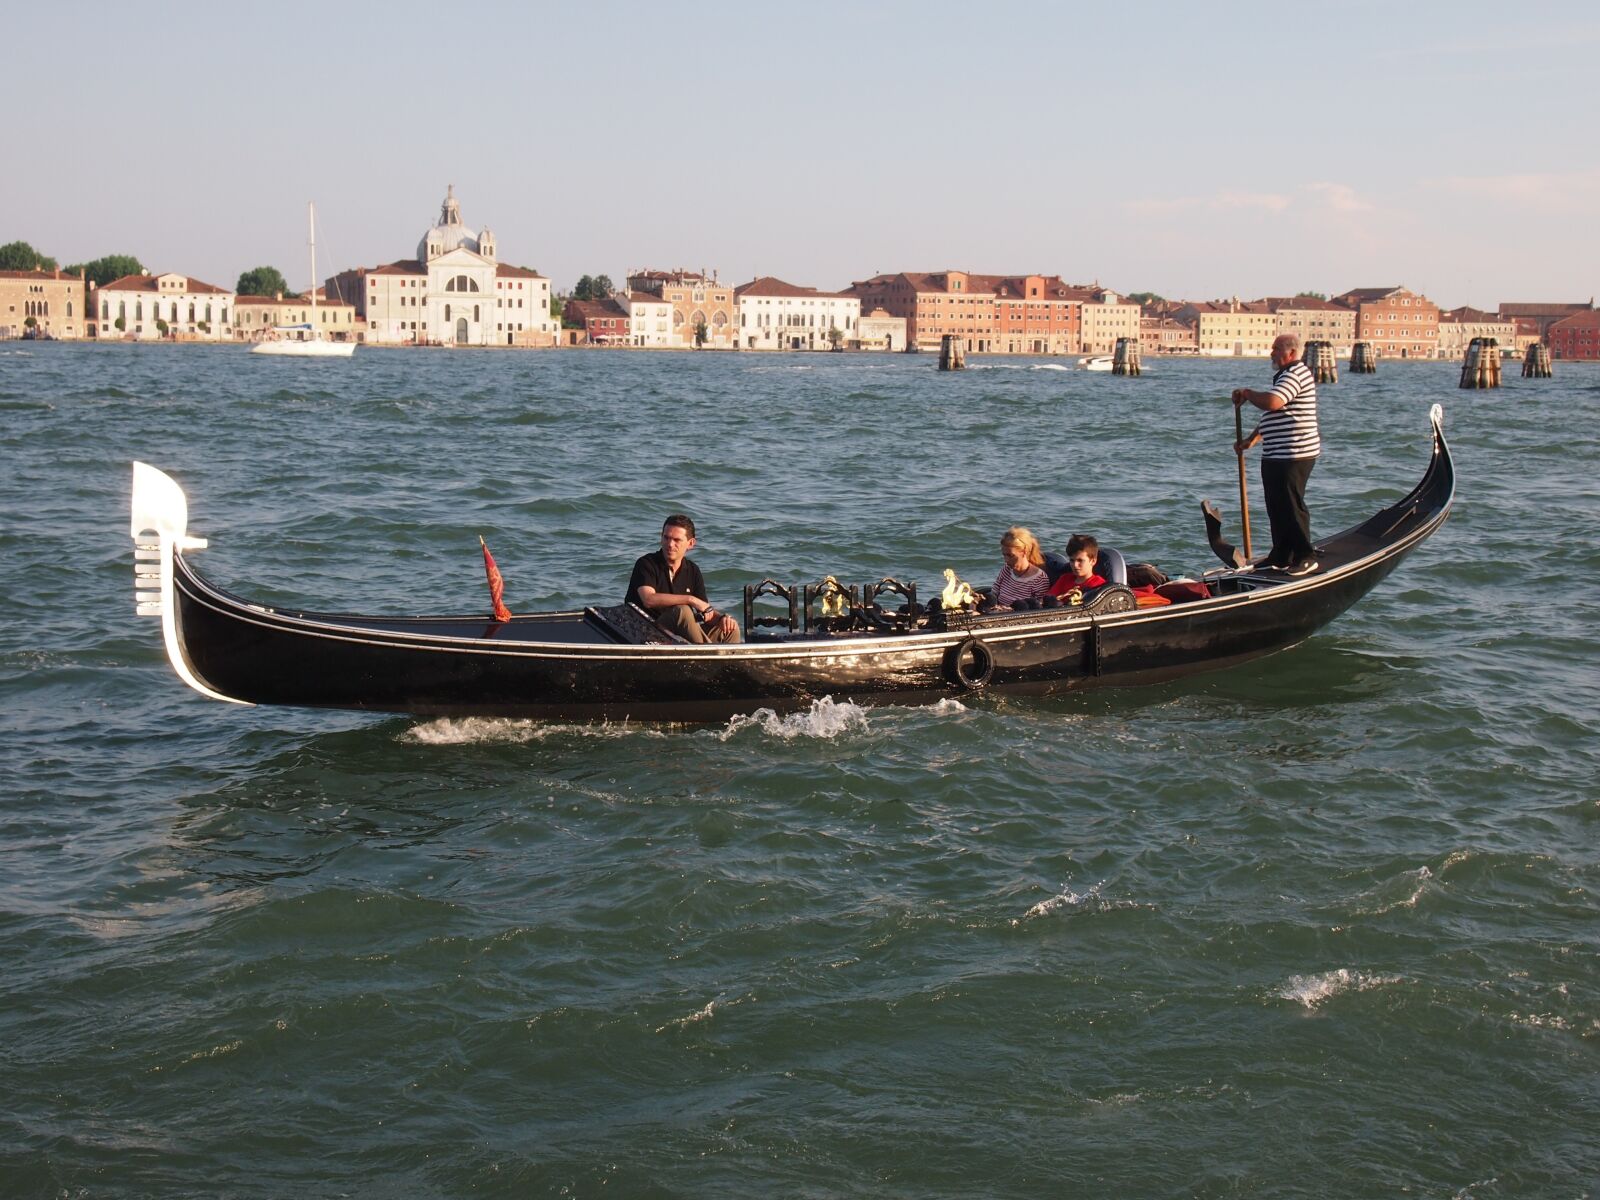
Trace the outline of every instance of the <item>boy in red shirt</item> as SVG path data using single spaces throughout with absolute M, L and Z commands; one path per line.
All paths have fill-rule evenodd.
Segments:
M 1052 596 L 1064 596 L 1076 589 L 1090 589 L 1104 586 L 1107 581 L 1095 571 L 1099 553 L 1098 540 L 1091 535 L 1076 534 L 1071 537 L 1066 546 L 1069 565 L 1051 586 L 1048 594 Z

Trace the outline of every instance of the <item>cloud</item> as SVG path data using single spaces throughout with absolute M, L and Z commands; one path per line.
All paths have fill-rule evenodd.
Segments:
M 1354 189 L 1348 185 L 1331 182 L 1313 182 L 1301 188 L 1328 208 L 1338 212 L 1349 213 L 1372 211 L 1375 206 L 1358 195 Z
M 1291 197 L 1273 193 L 1253 193 L 1225 191 L 1209 196 L 1196 196 L 1135 200 L 1128 203 L 1129 210 L 1144 215 L 1170 215 L 1175 213 L 1200 209 L 1212 211 L 1227 211 L 1245 209 L 1257 209 L 1272 212 L 1283 212 L 1291 206 Z
M 1573 172 L 1519 173 L 1491 176 L 1449 176 L 1427 181 L 1425 185 L 1458 197 L 1486 201 L 1536 213 L 1591 213 L 1600 203 L 1600 169 L 1587 169 Z

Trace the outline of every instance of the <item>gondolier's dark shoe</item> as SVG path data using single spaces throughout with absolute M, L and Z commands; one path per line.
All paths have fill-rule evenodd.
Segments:
M 1318 570 L 1319 564 L 1317 560 L 1310 558 L 1306 558 L 1285 569 L 1285 573 L 1292 577 L 1300 577 L 1310 575 Z

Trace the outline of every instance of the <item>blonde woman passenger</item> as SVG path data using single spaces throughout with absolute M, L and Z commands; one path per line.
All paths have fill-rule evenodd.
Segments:
M 1007 530 L 1000 539 L 1000 548 L 1004 562 L 989 597 L 995 605 L 1012 608 L 1025 601 L 1034 600 L 1046 595 L 1049 583 L 1039 542 L 1028 528 L 1014 526 Z

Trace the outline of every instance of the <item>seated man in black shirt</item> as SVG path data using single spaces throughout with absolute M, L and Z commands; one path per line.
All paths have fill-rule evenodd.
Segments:
M 731 616 L 719 612 L 709 604 L 702 574 L 685 555 L 696 544 L 693 520 L 682 514 L 672 514 L 665 519 L 661 533 L 659 551 L 640 557 L 635 563 L 625 600 L 646 610 L 660 626 L 692 642 L 738 642 L 742 639 L 738 624 Z

